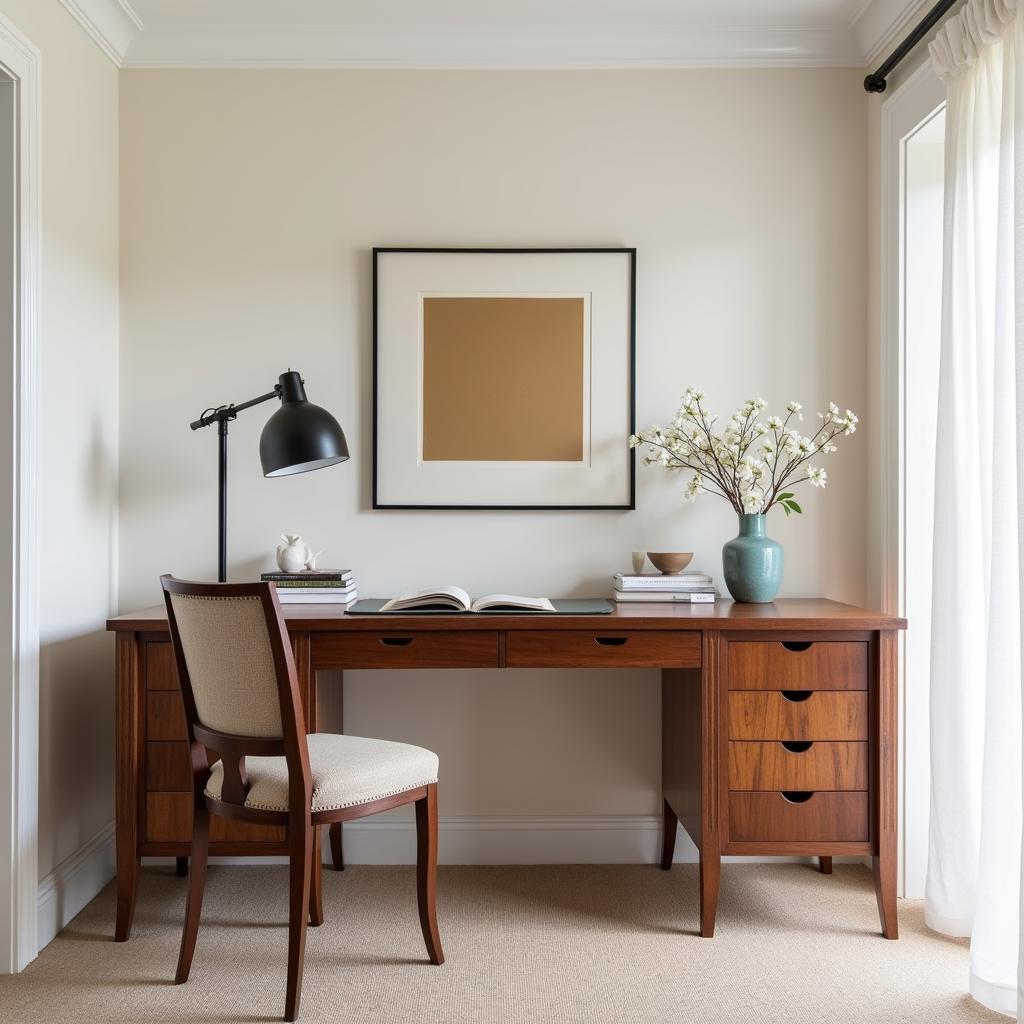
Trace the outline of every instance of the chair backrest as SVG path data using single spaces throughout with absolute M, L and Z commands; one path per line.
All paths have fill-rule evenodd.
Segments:
M 247 790 L 244 766 L 245 755 L 284 755 L 288 761 L 290 777 L 305 775 L 309 781 L 308 756 L 303 714 L 289 638 L 274 588 L 270 583 L 232 584 L 192 583 L 163 574 L 161 581 L 191 743 L 211 748 L 221 755 L 225 771 L 222 800 L 241 804 Z

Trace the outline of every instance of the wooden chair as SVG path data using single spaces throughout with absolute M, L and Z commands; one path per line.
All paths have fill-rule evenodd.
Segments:
M 161 579 L 188 725 L 193 777 L 193 829 L 186 913 L 176 977 L 178 985 L 188 980 L 198 931 L 207 866 L 210 813 L 230 819 L 286 827 L 290 867 L 289 942 L 285 1021 L 295 1021 L 299 1007 L 308 912 L 318 915 L 311 888 L 312 859 L 319 854 L 319 826 L 357 818 L 415 802 L 417 833 L 417 886 L 420 923 L 430 962 L 440 966 L 444 961 L 435 912 L 437 845 L 437 756 L 428 750 L 400 743 L 334 734 L 306 734 L 291 647 L 274 588 L 269 584 L 191 584 L 166 575 Z M 208 750 L 220 757 L 210 768 Z

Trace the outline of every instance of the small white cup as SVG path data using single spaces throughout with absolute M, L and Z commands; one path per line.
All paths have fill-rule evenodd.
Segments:
M 643 572 L 646 562 L 646 551 L 633 551 L 631 553 L 633 570 L 635 574 L 640 574 Z

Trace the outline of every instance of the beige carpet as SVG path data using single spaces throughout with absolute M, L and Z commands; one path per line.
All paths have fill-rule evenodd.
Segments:
M 902 939 L 891 943 L 880 938 L 870 874 L 864 867 L 839 865 L 831 878 L 797 865 L 725 865 L 716 939 L 696 937 L 696 868 L 678 865 L 669 875 L 647 866 L 461 867 L 440 869 L 439 919 L 448 962 L 438 969 L 426 963 L 417 920 L 412 868 L 354 867 L 341 874 L 325 872 L 325 925 L 308 933 L 302 1021 L 372 1024 L 644 1024 L 695 1022 L 862 1024 L 866 1022 L 1006 1022 L 966 997 L 967 947 L 926 931 L 920 905 L 901 903 Z M 185 887 L 167 868 L 144 871 L 133 938 L 126 944 L 112 944 L 113 890 L 109 886 L 20 976 L 0 978 L 0 1022 L 50 1022 L 246 1022 L 278 1019 L 283 1008 L 286 946 L 286 869 L 279 867 L 212 867 L 192 978 L 186 986 L 172 986 Z

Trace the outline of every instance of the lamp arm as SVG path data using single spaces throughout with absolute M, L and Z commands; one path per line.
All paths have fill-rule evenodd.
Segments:
M 190 429 L 195 430 L 211 425 L 216 422 L 226 422 L 235 418 L 238 412 L 251 407 L 281 396 L 282 389 L 279 383 L 273 391 L 241 403 L 224 405 L 206 410 L 198 419 L 190 423 Z
M 237 405 L 229 404 L 206 410 L 198 419 L 190 423 L 190 429 L 195 430 L 217 423 L 219 439 L 218 481 L 218 581 L 224 583 L 227 578 L 227 451 L 228 423 L 237 417 L 237 412 L 281 396 L 282 388 L 279 383 L 272 391 Z

